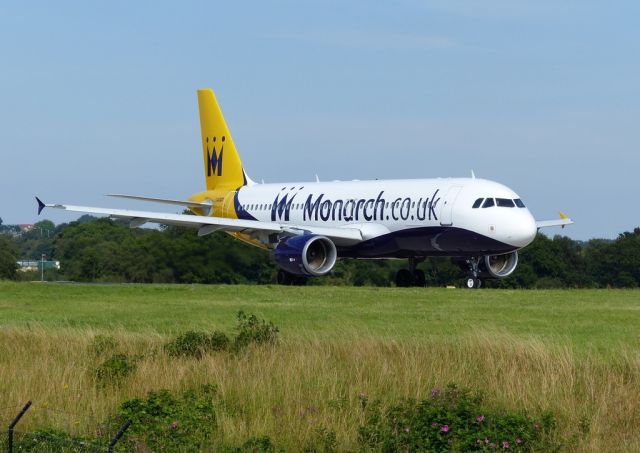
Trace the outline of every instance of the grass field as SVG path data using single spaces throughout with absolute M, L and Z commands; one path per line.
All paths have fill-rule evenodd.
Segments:
M 320 426 L 335 431 L 340 449 L 357 449 L 357 428 L 363 421 L 358 394 L 387 402 L 400 397 L 427 397 L 433 388 L 453 382 L 483 391 L 489 407 L 555 412 L 559 425 L 558 433 L 566 449 L 578 451 L 640 451 L 640 291 L 576 290 L 536 291 L 247 286 L 79 285 L 0 283 L 0 408 L 34 400 L 34 411 L 20 425 L 27 429 L 53 424 L 80 433 L 94 430 L 93 420 L 104 420 L 123 400 L 162 388 L 177 390 L 204 383 L 216 383 L 228 409 L 218 419 L 221 440 L 236 444 L 253 435 L 269 435 L 277 445 L 294 451 L 313 440 Z M 200 360 L 169 358 L 161 347 L 172 335 L 189 330 L 223 330 L 232 334 L 238 309 L 271 320 L 280 328 L 280 342 L 273 348 L 253 348 L 240 355 L 214 353 Z M 96 361 L 87 350 L 96 334 L 111 334 L 119 341 L 121 351 L 141 357 L 136 370 L 124 386 L 106 391 L 95 386 L 90 371 Z M 56 417 L 47 407 L 63 410 L 68 416 Z

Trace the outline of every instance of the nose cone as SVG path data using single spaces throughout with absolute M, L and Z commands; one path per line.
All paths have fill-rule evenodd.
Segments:
M 514 216 L 509 223 L 505 236 L 505 242 L 517 247 L 520 248 L 527 246 L 536 238 L 537 230 L 535 219 L 527 209 L 520 209 L 514 212 Z

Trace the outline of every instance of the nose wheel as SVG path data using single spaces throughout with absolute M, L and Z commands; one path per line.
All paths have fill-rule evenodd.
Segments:
M 469 267 L 469 271 L 470 275 L 466 282 L 467 288 L 472 289 L 479 289 L 482 285 L 482 281 L 479 277 L 480 272 L 479 265 L 479 258 L 475 257 L 472 257 L 466 260 Z
M 478 278 L 469 278 L 466 283 L 468 289 L 477 289 L 481 287 L 482 285 L 482 280 Z

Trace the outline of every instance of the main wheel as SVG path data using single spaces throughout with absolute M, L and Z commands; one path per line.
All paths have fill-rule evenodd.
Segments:
M 276 280 L 278 285 L 288 285 L 292 284 L 292 278 L 293 276 L 287 272 L 281 269 L 278 270 L 278 271 Z
M 410 287 L 413 283 L 414 279 L 412 273 L 407 269 L 400 269 L 396 275 L 396 287 Z
M 416 269 L 413 276 L 414 278 L 413 284 L 417 287 L 425 287 L 426 285 L 426 279 L 424 271 L 420 270 L 421 269 Z
M 306 286 L 307 284 L 307 277 L 303 276 L 294 276 L 293 278 L 292 285 L 297 286 Z

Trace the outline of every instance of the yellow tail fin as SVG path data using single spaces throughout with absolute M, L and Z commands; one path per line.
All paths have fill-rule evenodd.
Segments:
M 226 123 L 213 91 L 209 89 L 202 89 L 198 92 L 198 99 L 201 129 L 206 187 L 207 190 L 221 189 L 234 190 L 246 184 L 246 180 L 241 161 Z

